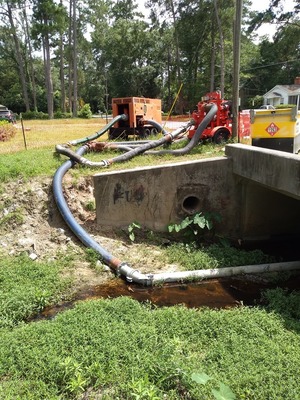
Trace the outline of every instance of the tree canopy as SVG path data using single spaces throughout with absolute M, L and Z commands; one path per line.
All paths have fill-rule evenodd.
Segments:
M 44 111 L 51 118 L 57 113 L 70 112 L 74 117 L 84 104 L 89 103 L 93 112 L 110 108 L 111 98 L 129 96 L 157 97 L 162 99 L 164 111 L 168 111 L 178 93 L 177 112 L 189 112 L 206 92 L 219 89 L 228 100 L 232 96 L 233 66 L 234 55 L 233 46 L 233 31 L 236 1 L 232 0 L 146 0 L 147 16 L 143 15 L 136 0 L 27 0 L 0 0 L 0 102 L 17 113 L 31 110 Z M 270 0 L 270 6 L 263 12 L 256 12 L 250 8 L 251 0 L 244 0 L 241 45 L 241 62 L 240 85 L 242 89 L 242 105 L 249 106 L 253 98 L 264 93 L 277 84 L 292 84 L 300 72 L 300 6 L 295 2 L 293 11 L 284 11 L 284 0 Z M 266 23 L 277 24 L 275 36 L 257 39 L 256 29 Z

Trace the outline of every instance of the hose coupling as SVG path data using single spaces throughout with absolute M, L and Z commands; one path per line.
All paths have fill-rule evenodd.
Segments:
M 151 274 L 147 274 L 146 286 L 153 286 L 154 274 L 153 274 L 149 273 Z
M 121 119 L 125 121 L 129 120 L 128 119 L 128 115 L 126 114 L 121 114 Z
M 99 142 L 91 141 L 93 142 L 89 142 L 87 145 L 89 149 L 89 151 L 98 152 L 103 151 L 107 144 L 104 142 Z
M 131 266 L 126 262 L 122 262 L 117 266 L 116 271 L 116 275 L 119 276 L 124 275 L 122 274 L 127 274 L 127 272 L 132 270 Z
M 139 270 L 135 269 L 132 268 L 128 263 L 124 262 L 123 262 L 117 267 L 116 272 L 118 276 L 123 276 L 125 277 L 127 282 L 132 283 L 134 280 L 134 276 L 139 277 L 141 274 Z
M 130 269 L 132 270 L 128 272 L 126 276 L 126 278 L 127 282 L 131 283 L 133 282 L 133 278 L 135 274 L 138 274 L 139 276 L 140 272 L 138 269 Z

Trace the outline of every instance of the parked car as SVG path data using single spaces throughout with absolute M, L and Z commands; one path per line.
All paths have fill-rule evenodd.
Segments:
M 271 105 L 263 105 L 259 108 L 262 109 L 266 109 L 275 110 L 275 107 Z
M 14 113 L 10 110 L 3 106 L 0 106 L 0 120 L 7 120 L 8 122 L 15 123 L 16 121 L 16 117 Z

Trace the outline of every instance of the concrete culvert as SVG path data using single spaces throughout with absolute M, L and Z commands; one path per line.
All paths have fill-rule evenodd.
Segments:
M 188 196 L 183 200 L 182 207 L 184 211 L 190 214 L 194 214 L 195 212 L 199 211 L 200 203 L 200 199 L 197 197 L 193 195 L 189 196 Z

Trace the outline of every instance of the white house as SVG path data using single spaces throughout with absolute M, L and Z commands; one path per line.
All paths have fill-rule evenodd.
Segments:
M 300 77 L 296 77 L 294 84 L 288 85 L 277 85 L 265 94 L 263 96 L 264 100 L 264 104 L 276 106 L 282 104 L 292 104 L 297 105 L 297 109 L 300 110 Z

